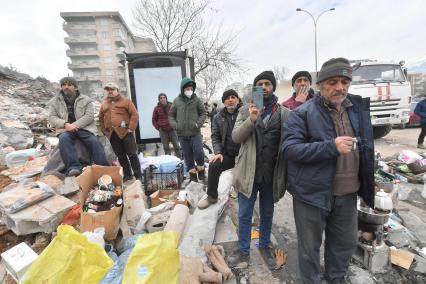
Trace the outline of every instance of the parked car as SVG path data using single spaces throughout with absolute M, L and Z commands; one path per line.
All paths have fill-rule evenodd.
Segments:
M 414 113 L 414 110 L 418 102 L 412 102 L 410 106 L 409 120 L 408 125 L 409 126 L 419 126 L 420 124 L 420 119 L 422 119 L 418 115 Z

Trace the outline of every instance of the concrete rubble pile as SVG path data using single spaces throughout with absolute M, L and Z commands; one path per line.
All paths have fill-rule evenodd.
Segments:
M 52 132 L 47 123 L 47 102 L 59 91 L 59 84 L 51 82 L 41 77 L 33 78 L 26 74 L 21 73 L 6 67 L 0 66 L 0 97 L 2 101 L 0 108 L 0 163 L 4 158 L 5 152 L 10 152 L 12 147 L 15 151 L 29 148 L 40 143 L 44 143 L 48 135 Z

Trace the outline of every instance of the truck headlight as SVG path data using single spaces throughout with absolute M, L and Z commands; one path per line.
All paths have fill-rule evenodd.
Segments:
M 409 116 L 409 111 L 403 111 L 402 114 L 402 116 Z

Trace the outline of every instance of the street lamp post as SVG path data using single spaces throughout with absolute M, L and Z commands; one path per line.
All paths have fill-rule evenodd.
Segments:
M 309 11 L 299 8 L 297 8 L 296 11 L 300 12 L 304 12 L 308 14 L 312 19 L 314 24 L 315 44 L 315 67 L 316 75 L 318 75 L 317 64 L 317 24 L 319 19 L 324 13 L 335 10 L 335 8 L 331 8 L 323 11 L 318 15 L 316 19 L 314 17 Z

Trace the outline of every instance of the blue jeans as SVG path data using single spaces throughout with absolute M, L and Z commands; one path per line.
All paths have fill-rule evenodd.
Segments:
M 259 248 L 269 247 L 274 209 L 273 195 L 272 188 L 272 184 L 262 183 L 258 184 L 254 184 L 250 198 L 248 198 L 244 195 L 238 192 L 239 213 L 238 211 L 239 225 L 238 235 L 239 239 L 239 250 L 244 253 L 249 253 L 250 248 L 252 219 L 254 207 L 258 192 L 259 192 L 260 225 L 259 229 L 260 233 L 259 242 Z
M 197 134 L 193 136 L 180 136 L 179 139 L 181 146 L 185 163 L 188 171 L 196 167 L 195 166 L 194 159 L 198 166 L 204 166 L 204 155 L 202 138 L 202 134 Z
M 59 148 L 61 157 L 66 167 L 67 174 L 71 169 L 76 169 L 81 170 L 82 166 L 79 161 L 76 149 L 74 147 L 74 142 L 77 138 L 85 145 L 91 155 L 91 159 L 94 164 L 108 166 L 109 164 L 106 158 L 104 150 L 98 139 L 95 135 L 88 131 L 81 129 L 75 132 L 65 132 L 59 135 Z

